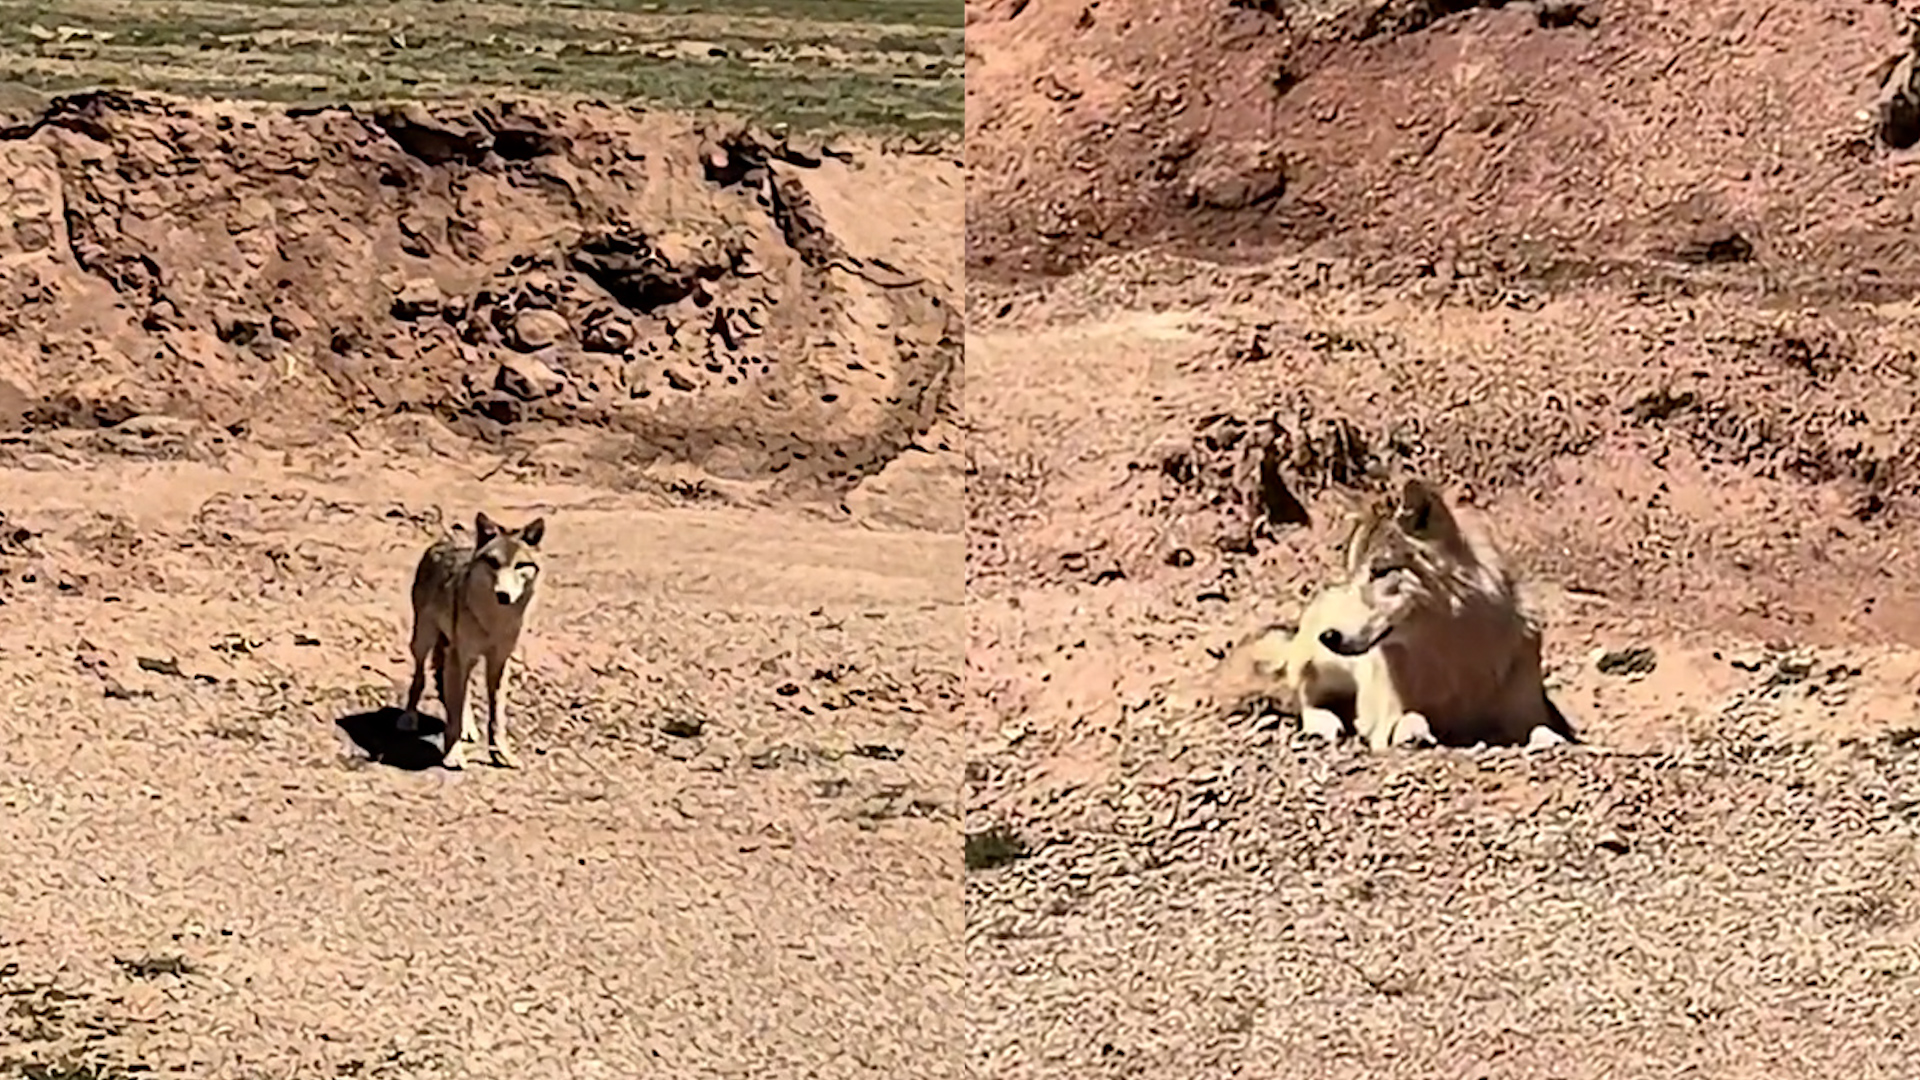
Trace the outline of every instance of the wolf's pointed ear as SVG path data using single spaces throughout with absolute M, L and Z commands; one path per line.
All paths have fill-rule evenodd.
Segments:
M 1347 519 L 1342 530 L 1338 547 L 1340 554 L 1342 571 L 1350 575 L 1357 573 L 1362 563 L 1378 522 L 1377 516 L 1372 507 L 1355 503 L 1348 512 Z
M 1418 478 L 1410 478 L 1405 481 L 1400 495 L 1399 520 L 1402 527 L 1411 535 L 1422 537 L 1438 537 L 1451 534 L 1455 527 L 1452 517 L 1444 502 L 1436 490 Z
M 475 523 L 476 547 L 483 546 L 489 543 L 501 533 L 501 527 L 483 511 L 476 514 Z
M 538 547 L 544 535 L 545 523 L 543 516 L 534 520 L 519 530 L 518 536 L 526 544 L 531 547 Z
M 1323 500 L 1331 504 L 1331 511 L 1325 516 L 1330 519 L 1336 518 L 1348 521 L 1364 511 L 1365 505 L 1364 499 L 1350 489 L 1342 488 L 1330 488 L 1321 495 Z

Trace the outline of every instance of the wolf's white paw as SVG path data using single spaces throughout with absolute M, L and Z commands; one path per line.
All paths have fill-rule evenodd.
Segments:
M 1303 710 L 1300 728 L 1303 735 L 1336 742 L 1344 732 L 1344 726 L 1337 714 L 1325 709 L 1310 708 Z
M 1401 716 L 1395 723 L 1391 738 L 1392 745 L 1398 747 L 1429 747 L 1435 745 L 1437 741 L 1432 734 L 1429 721 L 1422 713 L 1409 711 Z
M 1530 734 L 1525 748 L 1530 751 L 1536 751 L 1567 744 L 1568 740 L 1560 733 L 1544 725 L 1534 727 Z

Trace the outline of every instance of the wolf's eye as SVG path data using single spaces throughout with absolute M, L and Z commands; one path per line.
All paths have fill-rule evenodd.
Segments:
M 1390 564 L 1380 564 L 1374 566 L 1371 571 L 1371 577 L 1373 581 L 1378 581 L 1388 577 L 1395 573 L 1398 567 Z

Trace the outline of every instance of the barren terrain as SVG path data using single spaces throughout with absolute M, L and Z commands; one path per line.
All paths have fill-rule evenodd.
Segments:
M 7 657 L 0 765 L 0 1077 L 956 1076 L 961 882 L 956 785 L 961 766 L 960 171 L 949 145 L 853 131 L 814 136 L 558 96 L 405 106 L 218 104 L 144 92 L 91 92 L 19 106 L 0 131 L 0 649 Z M 398 738 L 391 713 L 405 685 L 406 589 L 422 546 L 484 509 L 509 524 L 548 517 L 541 596 L 522 642 L 511 712 L 523 769 L 438 769 L 436 737 Z
M 1903 43 L 1884 5 L 1173 3 L 1089 5 L 978 5 L 969 11 L 968 880 L 969 1059 L 978 1076 L 1739 1076 L 1910 1075 L 1920 979 L 1920 737 L 1919 481 L 1920 311 L 1911 302 L 1911 161 L 1856 114 L 1873 104 L 1873 67 Z M 1324 749 L 1295 741 L 1290 718 L 1227 708 L 1208 672 L 1241 633 L 1290 616 L 1330 570 L 1342 505 L 1382 466 L 1417 468 L 1490 523 L 1529 574 L 1548 618 L 1549 685 L 1589 744 L 1548 753 Z

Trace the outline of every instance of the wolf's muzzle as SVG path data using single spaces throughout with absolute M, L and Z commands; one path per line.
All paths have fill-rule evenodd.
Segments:
M 1356 657 L 1364 654 L 1379 644 L 1390 632 L 1392 628 L 1390 624 L 1368 638 L 1351 638 L 1334 629 L 1323 630 L 1319 637 L 1320 645 L 1339 656 Z

